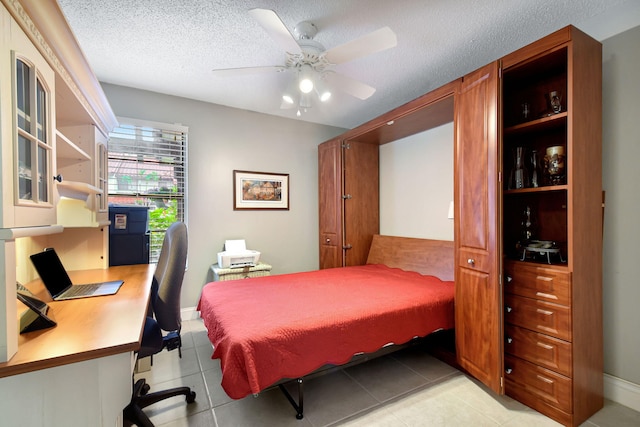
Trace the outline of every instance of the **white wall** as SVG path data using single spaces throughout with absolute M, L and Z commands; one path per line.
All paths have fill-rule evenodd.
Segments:
M 434 129 L 380 146 L 380 234 L 446 240 L 453 240 L 453 220 L 447 218 L 449 205 L 453 198 L 453 151 L 454 145 L 453 122 Z
M 640 237 L 640 191 L 638 187 L 640 180 L 640 133 L 638 129 L 640 118 L 640 82 L 637 77 L 640 66 L 640 26 L 603 41 L 603 186 L 606 193 L 606 201 L 604 225 L 604 255 L 603 267 L 605 372 L 636 384 L 640 387 L 640 311 L 638 307 L 640 300 L 640 265 L 638 261 Z M 640 393 L 636 403 L 640 408 Z
M 166 95 L 103 83 L 104 91 L 116 115 L 167 123 L 179 123 L 189 128 L 188 141 L 188 172 L 187 223 L 189 231 L 188 271 L 185 276 L 181 306 L 191 307 L 197 304 L 202 285 L 211 280 L 210 265 L 216 262 L 216 256 L 227 239 L 246 239 L 248 248 L 262 251 L 261 260 L 273 265 L 273 274 L 318 269 L 318 212 L 317 145 L 341 133 L 345 130 L 291 119 L 287 119 Z M 290 211 L 233 211 L 233 170 L 243 170 L 290 174 Z

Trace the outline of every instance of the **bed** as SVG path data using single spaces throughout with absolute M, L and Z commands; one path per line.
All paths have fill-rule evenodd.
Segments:
M 342 365 L 358 354 L 375 352 L 392 344 L 404 344 L 417 337 L 424 337 L 435 331 L 454 328 L 453 242 L 377 235 L 373 239 L 366 265 L 261 277 L 244 280 L 212 282 L 204 286 L 198 307 L 213 348 L 212 358 L 220 358 L 222 373 L 222 387 L 231 398 L 239 399 L 278 384 L 296 410 L 298 418 L 302 418 L 302 378 L 326 365 Z M 298 382 L 298 402 L 294 400 L 282 384 L 286 379 Z

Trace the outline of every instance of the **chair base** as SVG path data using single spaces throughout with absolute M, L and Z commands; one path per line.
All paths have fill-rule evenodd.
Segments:
M 141 409 L 165 399 L 176 396 L 184 395 L 188 404 L 194 402 L 197 394 L 188 387 L 180 387 L 149 393 L 150 388 L 144 379 L 140 379 L 135 383 L 132 398 L 130 403 L 123 411 L 123 425 L 126 427 L 134 425 L 141 427 L 155 427 L 148 417 Z

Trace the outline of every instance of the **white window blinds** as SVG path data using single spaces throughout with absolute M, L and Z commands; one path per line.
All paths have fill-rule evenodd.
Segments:
M 134 119 L 118 118 L 120 125 L 111 132 L 108 148 L 109 203 L 121 205 L 140 205 L 149 207 L 150 251 L 150 261 L 155 262 L 158 256 L 165 230 L 175 221 L 184 221 L 185 215 L 187 128 L 183 126 L 143 121 Z

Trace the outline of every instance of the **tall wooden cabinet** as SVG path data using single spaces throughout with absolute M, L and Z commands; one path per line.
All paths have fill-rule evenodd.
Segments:
M 578 425 L 602 407 L 603 370 L 602 293 L 602 133 L 602 56 L 600 44 L 575 28 L 568 27 L 503 58 L 503 212 L 503 236 L 505 315 L 505 388 L 507 394 L 566 425 Z M 519 170 L 519 155 L 524 157 L 524 175 Z M 516 182 L 518 173 L 526 178 L 523 183 Z M 526 103 L 529 110 L 526 114 L 522 106 Z
M 456 354 L 459 365 L 498 393 L 502 393 L 502 347 L 501 288 L 499 284 L 500 266 L 498 208 L 499 204 L 498 125 L 497 117 L 498 97 L 498 63 L 492 63 L 462 78 L 456 97 L 455 116 L 455 142 L 454 215 L 456 306 Z
M 377 144 L 368 143 L 351 140 L 333 139 L 318 146 L 319 172 L 319 246 L 319 265 L 321 269 L 353 265 L 365 264 L 373 235 L 379 233 L 379 191 L 378 170 L 379 148 Z
M 601 408 L 603 403 L 602 272 L 601 76 L 602 71 L 601 44 L 574 28 L 567 27 L 505 57 L 497 64 L 491 64 L 464 78 L 456 100 L 456 284 L 456 344 L 458 360 L 463 367 L 494 390 L 501 391 L 565 425 L 579 425 Z

